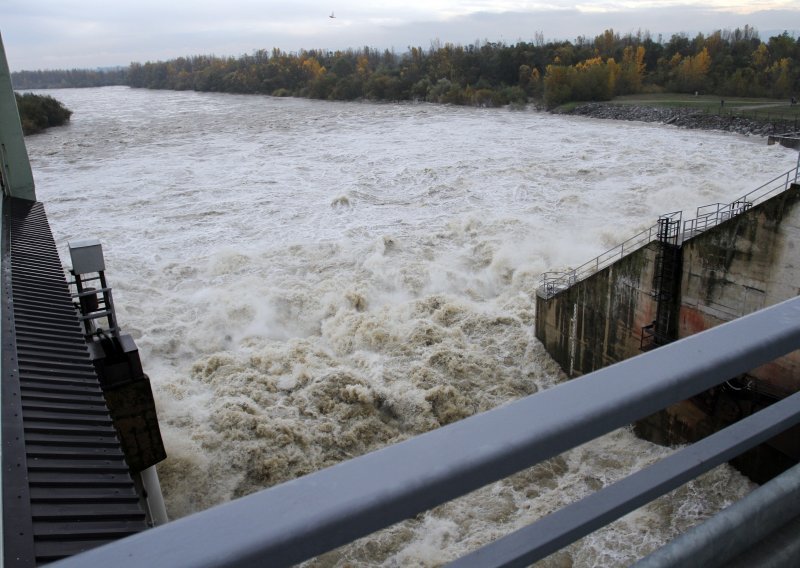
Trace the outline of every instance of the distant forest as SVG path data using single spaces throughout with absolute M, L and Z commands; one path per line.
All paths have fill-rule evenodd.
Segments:
M 647 33 L 620 35 L 609 29 L 594 38 L 578 37 L 575 41 L 545 42 L 541 33 L 536 34 L 533 42 L 519 42 L 513 45 L 489 42 L 462 46 L 434 42 L 429 48 L 411 47 L 404 53 L 367 47 L 342 51 L 304 50 L 297 53 L 260 50 L 240 57 L 192 56 L 165 61 L 138 63 L 117 70 L 23 71 L 11 73 L 15 89 L 125 85 L 139 88 L 248 93 L 336 100 L 416 100 L 464 105 L 493 106 L 540 101 L 549 109 L 569 101 L 609 100 L 617 95 L 659 92 L 710 93 L 722 96 L 790 98 L 800 93 L 800 38 L 794 38 L 786 32 L 763 41 L 752 26 L 690 37 L 684 34 L 673 34 L 668 41 L 655 40 Z
M 122 67 L 117 67 L 110 69 L 101 69 L 89 70 L 85 69 L 22 71 L 11 73 L 12 86 L 17 90 L 44 89 L 67 88 L 82 88 L 106 86 L 127 86 L 128 68 Z

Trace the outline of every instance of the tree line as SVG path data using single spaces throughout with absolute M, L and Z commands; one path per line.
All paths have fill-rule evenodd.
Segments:
M 16 89 L 37 88 L 48 86 L 85 86 L 89 78 L 105 85 L 123 84 L 139 88 L 251 93 L 335 100 L 414 100 L 465 105 L 496 106 L 539 100 L 551 108 L 568 101 L 608 100 L 617 95 L 659 91 L 712 93 L 722 96 L 738 96 L 788 98 L 800 92 L 800 41 L 785 32 L 762 42 L 754 28 L 747 26 L 733 30 L 720 30 L 690 38 L 685 34 L 673 34 L 667 42 L 643 32 L 621 35 L 610 29 L 591 39 L 580 35 L 575 41 L 545 42 L 541 33 L 535 34 L 534 41 L 512 44 L 489 42 L 461 45 L 433 43 L 428 49 L 410 47 L 403 53 L 366 47 L 339 51 L 305 50 L 292 54 L 278 49 L 257 51 L 237 57 L 194 56 L 154 62 L 133 63 L 126 69 L 80 73 L 51 71 L 19 72 L 11 74 Z
M 108 86 L 127 85 L 128 67 L 116 67 L 108 69 L 84 69 L 20 71 L 11 73 L 14 88 L 20 90 L 66 88 L 82 88 Z

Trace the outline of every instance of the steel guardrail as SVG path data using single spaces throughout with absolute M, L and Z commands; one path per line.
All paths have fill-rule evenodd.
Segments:
M 286 566 L 314 557 L 508 476 L 699 393 L 726 380 L 800 348 L 800 296 L 489 411 L 331 467 L 53 564 L 53 568 L 134 567 L 157 565 L 176 567 L 205 567 Z M 646 486 L 659 483 L 645 474 Z
M 681 449 L 657 462 L 556 511 L 535 522 L 473 552 L 450 564 L 452 568 L 487 568 L 503 566 L 527 566 L 638 508 L 765 441 L 800 422 L 800 392 L 795 394 L 691 445 Z

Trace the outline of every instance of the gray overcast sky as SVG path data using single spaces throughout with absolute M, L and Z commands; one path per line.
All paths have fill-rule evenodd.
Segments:
M 753 25 L 764 39 L 786 30 L 796 37 L 800 31 L 800 4 L 795 0 L 565 0 L 534 1 L 498 0 L 392 0 L 379 2 L 363 0 L 280 0 L 0 0 L 0 28 L 11 70 L 89 68 L 168 59 L 180 56 L 205 54 L 235 55 L 276 47 L 288 51 L 317 48 L 332 50 L 366 46 L 404 51 L 410 46 L 429 47 L 433 40 L 463 44 L 479 41 L 531 41 L 537 31 L 543 33 L 545 40 L 573 40 L 581 34 L 592 38 L 608 28 L 624 33 L 648 30 L 655 38 L 682 31 L 690 34 Z

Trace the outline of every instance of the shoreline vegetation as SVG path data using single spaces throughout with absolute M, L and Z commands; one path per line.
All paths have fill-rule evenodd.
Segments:
M 15 93 L 16 102 L 24 135 L 29 135 L 39 133 L 50 127 L 65 125 L 73 113 L 60 102 L 51 96 L 28 93 L 23 94 Z
M 621 36 L 610 28 L 592 39 L 581 35 L 574 41 L 545 42 L 541 32 L 536 33 L 533 41 L 513 44 L 480 42 L 465 46 L 432 42 L 430 48 L 411 47 L 404 53 L 367 47 L 337 51 L 305 50 L 295 53 L 261 50 L 236 57 L 200 55 L 106 69 L 57 71 L 21 71 L 12 73 L 12 82 L 18 90 L 123 85 L 135 88 L 252 94 L 330 100 L 415 101 L 484 107 L 523 107 L 530 104 L 546 110 L 606 118 L 658 121 L 689 127 L 729 130 L 755 135 L 766 131 L 766 124 L 797 124 L 800 106 L 794 103 L 800 94 L 800 40 L 785 32 L 762 41 L 752 26 L 691 37 L 681 33 L 654 39 L 647 31 Z M 641 110 L 656 107 L 659 112 Z
M 765 137 L 786 132 L 797 132 L 800 127 L 800 109 L 788 102 L 766 99 L 721 99 L 714 97 L 697 97 L 691 102 L 685 102 L 680 95 L 663 94 L 658 96 L 628 97 L 619 97 L 607 102 L 573 103 L 553 109 L 553 113 L 566 114 L 601 119 L 653 122 L 689 129 L 716 130 L 751 136 Z

